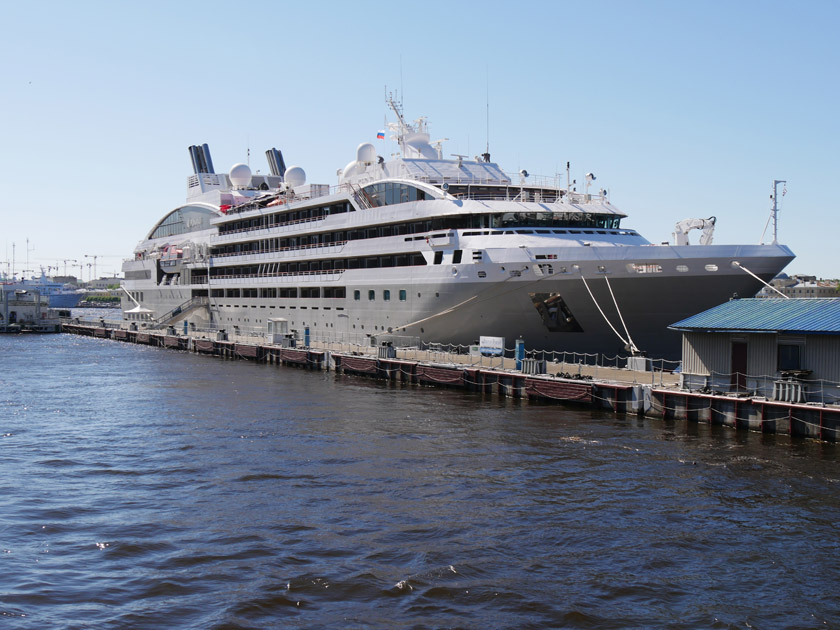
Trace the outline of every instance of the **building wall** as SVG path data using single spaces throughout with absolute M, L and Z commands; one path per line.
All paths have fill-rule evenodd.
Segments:
M 775 334 L 747 334 L 748 352 L 748 374 L 756 376 L 768 376 L 775 377 L 777 374 L 777 339 Z
M 709 333 L 687 332 L 683 334 L 682 351 L 682 369 L 683 373 L 709 376 L 714 372 L 729 372 L 731 359 L 730 338 L 729 333 Z
M 803 355 L 803 368 L 812 370 L 811 379 L 823 379 L 831 381 L 840 381 L 840 336 L 834 335 L 811 335 L 807 337 Z
M 777 348 L 779 343 L 795 343 L 801 346 L 801 369 L 812 371 L 806 380 L 809 400 L 829 402 L 833 399 L 840 399 L 840 351 L 840 335 L 804 335 L 788 336 L 771 333 L 764 334 L 687 332 L 683 334 L 682 353 L 683 386 L 692 389 L 710 388 L 717 391 L 730 391 L 732 341 L 747 341 L 747 390 L 769 397 L 773 394 L 774 382 L 780 379 Z

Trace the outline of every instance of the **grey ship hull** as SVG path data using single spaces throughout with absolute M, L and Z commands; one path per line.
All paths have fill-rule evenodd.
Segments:
M 206 306 L 186 312 L 172 322 L 190 321 L 199 327 L 219 328 L 242 334 L 264 334 L 270 318 L 284 318 L 300 338 L 307 327 L 311 338 L 369 345 L 389 341 L 399 344 L 416 342 L 471 345 L 482 336 L 504 337 L 509 349 L 520 336 L 528 349 L 562 352 L 626 354 L 627 333 L 638 348 L 652 357 L 679 359 L 680 337 L 667 326 L 737 296 L 752 297 L 762 284 L 732 262 L 736 261 L 768 282 L 794 257 L 786 246 L 704 246 L 574 247 L 576 258 L 552 259 L 549 265 L 530 262 L 424 266 L 413 268 L 349 270 L 339 274 L 318 274 L 299 277 L 256 279 L 249 284 L 241 279 L 214 281 L 211 288 L 239 287 L 346 286 L 346 297 L 302 299 L 223 297 L 210 298 Z M 207 285 L 173 287 L 134 286 L 144 292 L 144 304 L 160 315 L 189 301 L 194 289 L 208 289 Z M 560 316 L 544 305 L 563 302 Z M 645 270 L 655 267 L 660 271 L 639 273 L 638 264 Z

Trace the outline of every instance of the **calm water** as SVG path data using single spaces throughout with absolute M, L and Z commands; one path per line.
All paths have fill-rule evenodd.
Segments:
M 108 341 L 57 335 L 40 337 L 0 336 L 0 628 L 840 628 L 840 460 L 836 446 L 697 425 L 636 419 L 424 388 L 400 388 L 361 379 L 217 359 Z

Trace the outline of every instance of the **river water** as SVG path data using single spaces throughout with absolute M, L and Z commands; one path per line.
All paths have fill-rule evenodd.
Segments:
M 427 388 L 390 385 L 354 377 L 219 359 L 92 338 L 55 335 L 0 337 L 0 628 L 811 628 L 840 627 L 840 499 L 838 446 L 696 424 L 667 422 Z

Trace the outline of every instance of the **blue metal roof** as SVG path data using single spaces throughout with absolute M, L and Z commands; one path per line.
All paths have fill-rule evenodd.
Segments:
M 789 299 L 763 298 L 752 298 L 748 299 L 735 299 L 671 325 L 670 329 L 682 331 L 758 332 L 835 334 L 840 334 L 840 298 L 793 298 Z

